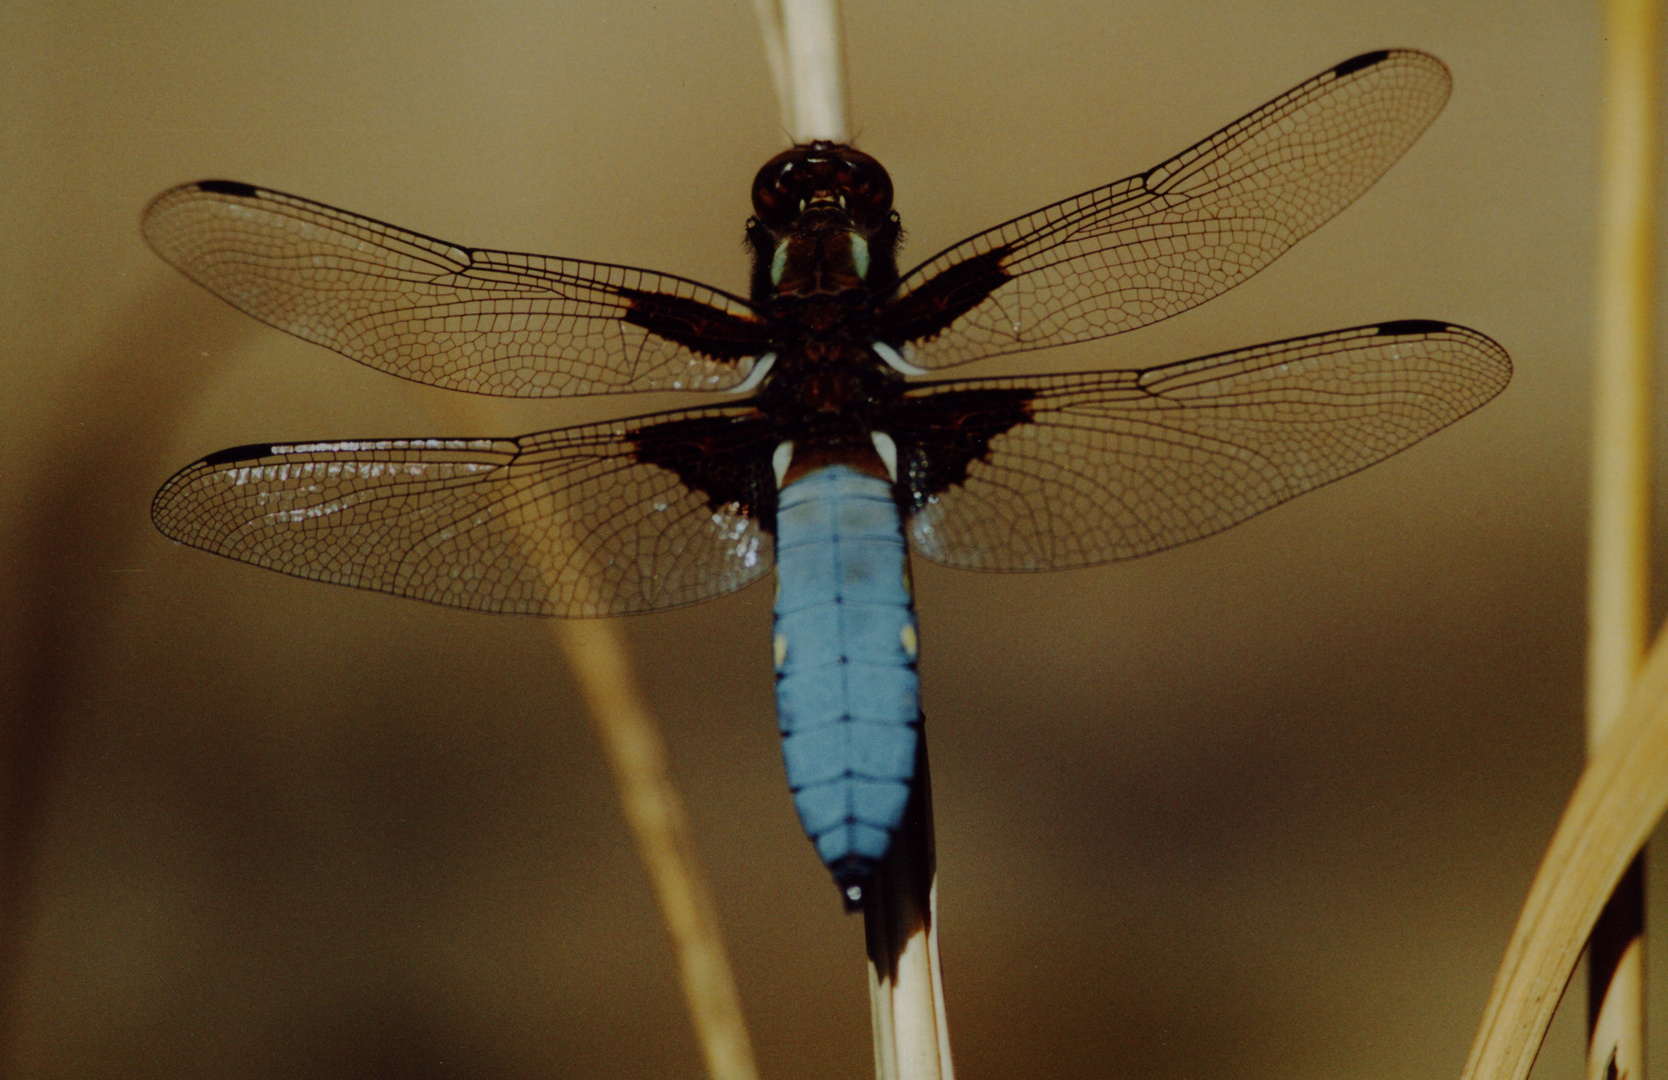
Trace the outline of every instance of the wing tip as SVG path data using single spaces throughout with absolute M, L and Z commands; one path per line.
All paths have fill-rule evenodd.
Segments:
M 178 511 L 177 503 L 183 477 L 196 467 L 189 466 L 168 479 L 154 494 L 149 509 L 152 524 L 165 538 L 176 543 L 202 548 L 190 527 L 189 515 L 182 516 Z
M 1509 353 L 1499 342 L 1481 332 L 1468 327 L 1439 320 L 1421 319 L 1403 319 L 1382 323 L 1370 328 L 1378 336 L 1412 336 L 1430 339 L 1442 339 L 1446 345 L 1458 350 L 1460 355 L 1469 357 L 1468 367 L 1483 390 L 1483 396 L 1458 415 L 1466 415 L 1500 394 L 1509 385 L 1514 374 L 1514 366 Z
M 173 244 L 163 220 L 182 203 L 202 194 L 232 198 L 259 199 L 266 194 L 263 189 L 238 181 L 210 179 L 181 184 L 170 188 L 157 195 L 146 204 L 140 215 L 140 230 L 145 240 L 166 262 L 185 272 L 173 253 Z
M 236 463 L 257 460 L 271 455 L 276 448 L 270 444 L 247 444 L 217 451 L 189 464 L 172 475 L 155 493 L 150 503 L 150 515 L 153 524 L 167 539 L 220 554 L 226 554 L 201 539 L 201 532 L 192 519 L 188 498 L 182 506 L 183 494 L 195 484 L 202 473 L 211 472 Z
M 153 525 L 169 540 L 221 554 L 227 553 L 202 539 L 201 530 L 192 519 L 189 502 L 183 494 L 196 484 L 201 474 L 239 463 L 252 461 L 272 455 L 276 448 L 271 444 L 246 444 L 220 450 L 189 464 L 171 476 L 155 493 L 150 504 L 150 513 Z
M 1440 320 L 1420 319 L 1401 319 L 1378 324 L 1372 328 L 1378 336 L 1402 336 L 1407 335 L 1430 336 L 1447 336 L 1450 340 L 1464 339 L 1477 351 L 1490 355 L 1504 367 L 1506 380 L 1510 378 L 1512 366 L 1509 354 L 1503 346 L 1488 335 L 1469 327 Z

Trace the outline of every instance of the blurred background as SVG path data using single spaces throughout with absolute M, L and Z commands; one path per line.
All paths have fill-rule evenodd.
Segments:
M 149 497 L 177 467 L 223 446 L 297 438 L 513 434 L 667 406 L 664 397 L 525 404 L 473 399 L 392 379 L 241 317 L 163 265 L 138 238 L 140 208 L 171 184 L 217 176 L 272 186 L 464 243 L 653 267 L 745 292 L 741 230 L 752 173 L 785 143 L 749 3 L 151 3 L 24 0 L 0 7 L 0 231 L 12 253 L 0 278 L 0 702 L 0 902 L 0 1073 L 22 1077 L 696 1077 L 702 1072 L 659 916 L 587 718 L 547 627 L 293 580 L 174 546 L 148 524 Z M 939 841 L 942 943 L 957 1069 L 965 1077 L 1455 1078 L 1526 887 L 1580 766 L 1589 324 L 1601 22 L 1598 6 L 1563 2 L 1117 2 L 886 4 L 847 0 L 847 54 L 856 142 L 891 169 L 908 234 L 906 265 L 998 220 L 1148 167 L 1342 58 L 1392 44 L 1434 51 L 1456 79 L 1447 111 L 1376 189 L 1257 278 L 1198 311 L 1122 339 L 988 364 L 977 372 L 1137 366 L 1362 322 L 1421 316 L 1476 326 L 1508 347 L 1518 372 L 1503 397 L 1412 451 L 1225 534 L 1140 562 L 1056 575 L 983 576 L 916 566 Z M 871 1071 L 862 936 L 798 829 L 782 776 L 772 706 L 768 585 L 722 601 L 624 623 L 710 869 L 764 1077 L 860 1077 Z M 1539 1067 L 1541 1077 L 1576 1075 L 1581 1021 L 1576 992 Z

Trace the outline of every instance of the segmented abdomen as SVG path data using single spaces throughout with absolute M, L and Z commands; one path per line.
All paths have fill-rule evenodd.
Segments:
M 920 715 L 916 663 L 916 623 L 906 577 L 906 549 L 890 484 L 842 464 L 813 471 L 781 489 L 777 513 L 775 635 L 778 710 L 788 779 L 804 829 L 842 887 L 862 883 L 884 855 L 901 820 L 914 771 Z

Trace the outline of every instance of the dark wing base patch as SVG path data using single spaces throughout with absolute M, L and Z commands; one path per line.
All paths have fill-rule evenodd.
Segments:
M 924 393 L 925 387 L 900 401 L 887 420 L 888 432 L 897 444 L 900 497 L 906 515 L 919 511 L 948 489 L 966 482 L 970 466 L 989 457 L 991 440 L 1016 426 L 1031 422 L 1031 403 L 1039 391 L 1023 386 L 992 386 Z
M 969 257 L 938 274 L 919 287 L 885 306 L 877 314 L 876 331 L 878 339 L 895 344 L 931 341 L 960 317 L 986 301 L 990 294 L 1008 282 L 1012 276 L 1002 265 L 1012 252 L 1008 244 Z
M 682 346 L 697 354 L 721 361 L 734 361 L 763 354 L 770 349 L 769 326 L 761 321 L 742 320 L 716 310 L 708 304 L 681 296 L 622 287 L 617 291 L 629 304 L 621 320 L 646 330 L 658 337 Z
M 770 457 L 782 437 L 771 420 L 758 415 L 739 419 L 719 416 L 696 416 L 647 425 L 631 430 L 628 436 L 640 462 L 661 467 L 677 475 L 686 487 L 705 496 L 708 509 L 753 519 L 766 534 L 775 535 L 776 487 Z

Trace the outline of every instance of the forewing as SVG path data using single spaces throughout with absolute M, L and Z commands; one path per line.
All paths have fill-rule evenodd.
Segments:
M 1391 456 L 1479 407 L 1507 386 L 1512 364 L 1501 346 L 1473 330 L 1435 322 L 1408 321 L 1330 332 L 1147 369 L 1025 379 L 965 380 L 921 386 L 907 397 L 892 423 L 910 514 L 907 530 L 912 550 L 939 563 L 978 570 L 1042 570 L 1087 566 L 1149 554 L 1221 531 L 1286 501 Z
M 965 240 L 908 273 L 900 285 L 900 296 L 879 314 L 879 337 L 895 346 L 914 342 L 904 355 L 917 366 L 935 370 L 986 357 L 1103 337 L 1155 322 L 1204 302 L 1250 277 L 1366 191 L 1405 151 L 1441 110 L 1450 92 L 1450 75 L 1438 59 L 1418 51 L 1392 50 L 1358 56 L 1309 80 L 1152 170 L 1046 207 Z
M 574 617 L 613 615 L 676 607 L 725 594 L 755 581 L 772 567 L 774 495 L 767 425 L 748 409 L 736 407 L 643 417 L 506 439 L 411 439 L 239 447 L 205 458 L 172 477 L 155 496 L 151 514 L 160 531 L 179 542 L 288 574 L 474 610 Z
M 209 291 L 270 325 L 394 375 L 445 388 L 506 397 L 554 397 L 643 390 L 720 390 L 741 382 L 768 347 L 763 326 L 745 300 L 684 279 L 621 266 L 463 247 L 297 197 L 234 182 L 208 181 L 171 189 L 152 202 L 143 215 L 143 235 L 163 258 Z

